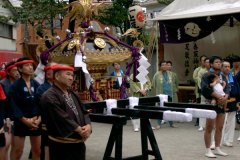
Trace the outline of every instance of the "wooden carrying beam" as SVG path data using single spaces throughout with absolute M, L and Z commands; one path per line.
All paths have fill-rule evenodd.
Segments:
M 127 117 L 122 115 L 108 115 L 100 114 L 90 113 L 89 115 L 92 122 L 104 123 L 111 124 L 117 124 L 126 125 L 127 123 Z
M 135 109 L 150 110 L 160 111 L 164 111 L 168 110 L 180 112 L 185 112 L 185 109 L 183 108 L 178 108 L 170 107 L 166 107 L 152 106 L 138 105 L 139 106 L 134 106 Z
M 84 103 L 84 105 L 87 110 L 91 109 L 95 110 L 94 109 L 104 110 L 102 109 L 106 108 L 106 101 L 99 101 L 101 102 L 96 102 Z M 151 105 L 155 105 L 155 103 L 160 101 L 158 96 L 153 96 L 155 97 L 143 97 L 139 98 L 139 104 L 143 105 L 144 104 Z M 123 100 L 118 100 L 117 103 L 117 107 L 120 108 L 127 108 L 125 107 L 129 105 L 129 99 L 121 99 Z
M 112 108 L 112 113 L 115 114 L 120 115 L 124 115 L 128 117 L 142 118 L 153 119 L 162 119 L 163 117 L 163 112 L 158 110 L 159 111 L 155 110 L 148 110 L 134 109 L 118 108 Z

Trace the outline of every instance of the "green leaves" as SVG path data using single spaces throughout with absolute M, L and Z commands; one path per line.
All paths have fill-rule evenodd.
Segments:
M 133 0 L 114 0 L 112 6 L 101 12 L 100 16 L 93 17 L 98 20 L 102 23 L 106 25 L 115 26 L 115 27 L 124 28 L 125 31 L 127 27 L 128 29 L 129 24 L 128 17 L 128 8 L 133 5 Z
M 167 5 L 174 1 L 175 0 L 157 0 L 158 2 L 158 3 Z
M 19 7 L 6 6 L 9 8 L 11 7 L 11 10 L 14 10 L 16 14 L 12 17 L 10 18 L 16 22 L 25 23 L 29 23 L 33 26 L 43 24 L 44 22 L 48 22 L 50 23 L 52 19 L 56 18 L 58 15 L 62 15 L 63 16 L 66 14 L 64 9 L 65 3 L 61 2 L 63 1 L 48 0 L 22 0 L 22 6 L 18 8 Z

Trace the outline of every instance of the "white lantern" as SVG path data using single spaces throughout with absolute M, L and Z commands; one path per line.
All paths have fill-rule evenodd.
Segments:
M 135 5 L 136 6 L 129 7 L 128 12 L 128 17 L 130 22 L 131 28 L 135 28 L 139 30 L 141 30 L 143 28 L 145 21 L 145 19 L 143 11 L 141 6 Z

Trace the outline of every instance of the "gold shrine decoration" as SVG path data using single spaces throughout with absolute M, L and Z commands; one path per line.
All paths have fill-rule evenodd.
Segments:
M 99 15 L 99 11 L 103 10 L 113 4 L 105 2 L 92 4 L 92 0 L 78 0 L 76 1 L 72 2 L 65 8 L 69 10 L 69 12 L 66 16 L 70 18 L 70 22 L 71 21 L 75 19 L 80 19 L 84 21 L 87 21 L 92 19 L 93 15 Z
M 98 47 L 102 49 L 106 47 L 106 41 L 105 43 L 104 39 L 100 38 L 95 38 L 94 40 L 94 44 Z
M 144 47 L 144 46 L 143 42 L 139 40 L 135 40 L 133 43 L 133 46 L 139 48 L 140 49 Z
M 102 64 L 111 64 L 115 62 L 122 62 L 126 61 L 131 57 L 132 53 L 129 49 L 125 48 L 123 49 L 112 49 L 110 53 L 108 50 L 98 50 L 94 51 L 87 49 L 84 51 L 86 58 L 87 56 L 86 63 L 89 64 L 93 63 Z
M 112 49 L 111 51 L 105 50 L 91 50 L 87 48 L 87 49 L 84 50 L 84 54 L 86 57 L 86 63 L 89 64 L 111 64 L 115 62 L 119 62 L 119 63 L 127 61 L 130 57 L 131 58 L 132 53 L 129 49 L 125 48 L 117 49 Z M 57 63 L 63 63 L 72 65 L 74 61 L 75 56 L 75 52 L 71 51 L 63 52 L 63 53 L 56 50 L 55 50 L 49 54 L 49 61 L 53 61 Z

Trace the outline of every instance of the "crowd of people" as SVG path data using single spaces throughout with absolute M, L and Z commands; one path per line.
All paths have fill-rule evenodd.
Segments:
M 151 82 L 150 78 L 148 76 L 146 77 L 147 81 L 145 84 L 141 84 L 138 80 L 134 79 L 133 74 L 131 74 L 129 78 L 130 80 L 129 84 L 127 84 L 126 88 L 129 88 L 129 95 L 135 97 L 143 97 L 148 96 L 150 91 L 153 90 L 153 94 L 155 95 L 164 94 L 169 96 L 168 101 L 173 102 L 178 102 L 178 97 L 177 93 L 178 91 L 179 81 L 178 77 L 176 73 L 172 71 L 172 63 L 173 62 L 164 60 L 160 62 L 160 70 L 156 72 Z M 113 86 L 115 89 L 119 89 L 121 85 L 122 77 L 120 76 L 124 76 L 124 74 L 120 67 L 120 63 L 113 63 L 114 71 L 111 75 L 112 76 L 116 76 L 117 78 Z M 135 119 L 133 118 L 132 122 L 134 131 L 137 132 L 139 131 L 139 119 Z M 160 129 L 162 124 L 164 124 L 163 120 L 159 119 L 157 121 L 157 126 L 151 128 L 154 129 Z M 169 123 L 170 127 L 175 128 L 176 124 L 175 126 L 172 121 L 167 122 Z
M 1 96 L 0 101 L 1 106 L 0 117 L 0 160 L 8 160 L 9 148 L 11 143 L 10 160 L 20 160 L 22 156 L 26 136 L 29 136 L 31 147 L 31 158 L 34 160 L 47 159 L 56 160 L 64 160 L 85 159 L 85 151 L 86 151 L 84 142 L 88 139 L 92 131 L 90 119 L 86 110 L 77 95 L 69 89 L 72 85 L 73 81 L 73 74 L 74 68 L 67 65 L 51 63 L 47 64 L 44 69 L 45 73 L 45 82 L 40 85 L 34 78 L 34 70 L 33 65 L 34 61 L 26 57 L 18 59 L 15 63 L 14 61 L 8 63 L 5 68 L 6 76 L 1 82 L 0 89 Z
M 34 69 L 33 65 L 34 61 L 24 56 L 16 61 L 9 62 L 5 67 L 5 77 L 0 82 L 0 160 L 8 160 L 9 149 L 11 144 L 10 160 L 20 160 L 22 155 L 26 136 L 30 136 L 31 152 L 32 160 L 64 160 L 85 159 L 86 155 L 86 148 L 84 143 L 89 137 L 92 131 L 91 122 L 88 113 L 85 109 L 78 95 L 74 93 L 71 89 L 74 79 L 74 68 L 65 64 L 49 63 L 43 68 L 45 79 L 44 83 L 40 84 L 34 78 Z M 221 150 L 219 146 L 224 145 L 229 147 L 233 146 L 235 125 L 236 121 L 236 111 L 240 109 L 240 89 L 235 85 L 239 83 L 240 77 L 240 58 L 237 56 L 229 61 L 217 56 L 207 57 L 202 55 L 200 58 L 201 65 L 194 71 L 193 76 L 196 86 L 196 103 L 211 104 L 219 107 L 216 119 L 206 119 L 200 118 L 199 123 L 199 131 L 205 130 L 204 135 L 205 146 L 207 150 L 205 156 L 213 158 L 217 155 L 225 156 L 229 155 Z M 130 75 L 128 84 L 129 92 L 126 92 L 125 96 L 141 97 L 148 96 L 150 90 L 152 90 L 154 95 L 163 94 L 169 96 L 168 101 L 174 102 L 178 102 L 178 90 L 179 82 L 177 74 L 172 71 L 172 62 L 164 60 L 160 62 L 160 70 L 155 73 L 151 81 L 147 76 L 147 82 L 143 84 Z M 110 76 L 117 77 L 113 87 L 118 90 L 122 83 L 124 74 L 118 63 L 113 63 L 114 71 Z M 132 118 L 133 130 L 137 133 L 140 129 L 139 119 Z M 160 129 L 163 123 L 160 118 L 153 129 Z M 168 121 L 170 127 L 176 127 L 172 121 Z M 212 136 L 213 129 L 215 130 L 214 139 Z M 211 151 L 215 148 L 215 154 Z M 240 141 L 240 134 L 238 139 Z

